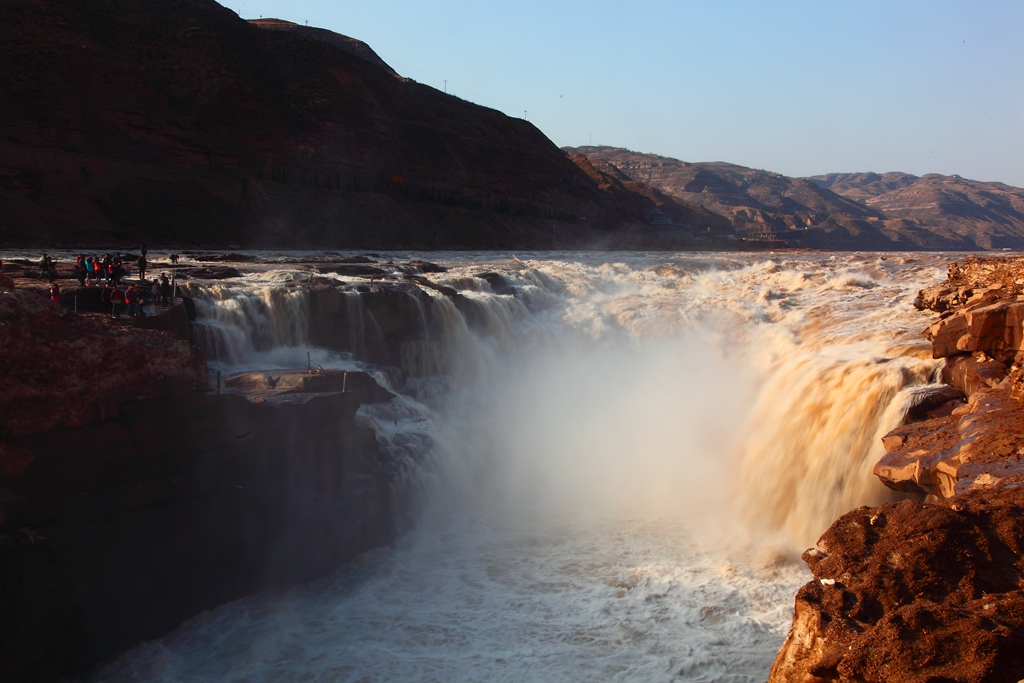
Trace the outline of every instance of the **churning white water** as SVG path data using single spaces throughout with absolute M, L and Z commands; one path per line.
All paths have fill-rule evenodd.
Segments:
M 406 472 L 406 484 L 419 493 L 414 521 L 395 546 L 372 551 L 325 580 L 220 606 L 189 621 L 171 635 L 127 652 L 96 675 L 103 681 L 763 681 L 788 628 L 795 591 L 810 576 L 798 557 L 839 514 L 858 505 L 882 503 L 891 496 L 869 473 L 882 452 L 878 438 L 902 420 L 911 388 L 931 382 L 938 366 L 919 336 L 929 317 L 910 306 L 917 289 L 941 279 L 948 256 L 892 254 L 620 254 L 520 254 L 420 254 L 451 269 L 430 279 L 460 291 L 473 306 L 471 319 L 432 289 L 440 322 L 409 363 L 423 370 L 392 403 L 361 408 L 360 416 Z M 237 284 L 194 286 L 201 315 L 199 338 L 220 370 L 307 365 L 358 368 L 350 356 L 309 347 L 305 334 L 306 304 L 301 289 L 281 289 L 296 273 L 272 267 Z M 497 272 L 515 286 L 516 296 L 496 294 L 478 273 Z

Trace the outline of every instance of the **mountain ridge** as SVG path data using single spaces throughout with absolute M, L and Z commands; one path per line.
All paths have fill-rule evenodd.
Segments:
M 720 162 L 691 162 L 609 146 L 565 147 L 564 152 L 604 160 L 629 177 L 648 184 L 674 198 L 702 205 L 728 220 L 740 234 L 767 230 L 793 246 L 852 248 L 927 248 L 972 249 L 1024 248 L 1024 190 L 1001 183 L 990 183 L 934 174 L 919 177 L 904 173 L 835 173 L 805 178 L 790 178 L 777 173 Z
M 596 243 L 617 244 L 622 229 L 642 225 L 651 200 L 626 192 L 610 203 L 605 192 L 532 124 L 395 75 L 387 65 L 353 52 L 351 39 L 331 32 L 274 22 L 254 25 L 211 0 L 10 0 L 0 5 L 0 102 L 0 245 L 152 244 L 359 248 L 482 248 L 580 246 Z
M 988 249 L 1021 248 L 1024 237 L 1024 190 L 999 182 L 969 180 L 958 175 L 926 174 L 919 177 L 901 173 L 869 174 L 833 174 L 811 177 L 813 182 L 825 184 L 837 192 L 877 209 L 890 216 L 914 220 L 923 225 L 928 225 L 944 235 L 966 234 L 977 246 Z
M 721 162 L 693 163 L 604 146 L 560 149 L 531 123 L 447 94 L 397 74 L 365 43 L 338 33 L 274 19 L 247 21 L 212 0 L 8 0 L 0 5 L 0 154 L 0 246 L 130 245 L 143 240 L 182 248 L 207 246 L 371 248 L 746 248 L 788 246 L 831 249 L 937 249 L 1024 248 L 1024 190 L 939 177 L 860 177 L 850 173 L 802 179 Z

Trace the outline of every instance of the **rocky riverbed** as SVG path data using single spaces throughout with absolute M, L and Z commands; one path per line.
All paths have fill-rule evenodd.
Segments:
M 803 557 L 815 576 L 797 594 L 793 626 L 771 670 L 770 683 L 844 681 L 891 683 L 937 681 L 1016 683 L 1024 676 L 1024 469 L 1024 357 L 1021 353 L 1024 311 L 1024 259 L 972 258 L 949 266 L 947 281 L 922 291 L 916 306 L 935 311 L 939 317 L 923 334 L 933 343 L 933 357 L 947 359 L 942 375 L 947 386 L 923 392 L 909 423 L 883 437 L 886 454 L 873 471 L 890 488 L 919 495 L 920 500 L 856 509 L 842 516 Z

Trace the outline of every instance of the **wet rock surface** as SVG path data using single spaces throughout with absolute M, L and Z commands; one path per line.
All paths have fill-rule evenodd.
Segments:
M 925 496 L 925 502 L 908 501 L 852 511 L 836 521 L 804 558 L 816 578 L 798 592 L 793 625 L 772 669 L 769 682 L 1002 682 L 1015 683 L 1024 677 L 1024 515 L 1024 388 L 1022 378 L 1020 289 L 1024 282 L 1024 259 L 971 257 L 949 268 L 947 281 L 920 292 L 916 306 L 938 312 L 942 318 L 926 330 L 935 357 L 948 359 L 942 374 L 946 387 L 930 388 L 908 415 L 909 422 L 883 437 L 886 454 L 873 470 L 888 487 Z
M 315 370 L 281 370 L 248 372 L 230 376 L 224 380 L 225 388 L 242 390 L 246 395 L 262 397 L 323 392 L 353 392 L 357 397 L 360 404 L 385 402 L 395 398 L 394 394 L 381 387 L 374 378 L 365 372 L 325 370 L 319 368 Z
M 969 258 L 949 266 L 947 281 L 922 291 L 915 305 L 939 312 L 943 318 L 925 331 L 933 343 L 933 356 L 946 358 L 942 380 L 967 396 L 966 404 L 952 408 L 947 416 L 898 428 L 883 439 L 887 453 L 874 470 L 889 487 L 911 490 L 946 498 L 976 486 L 990 486 L 995 482 L 1024 472 L 1020 460 L 1024 446 L 1024 396 L 1021 329 L 1024 322 L 1016 320 L 1024 309 L 1019 292 L 1024 281 L 1024 258 Z

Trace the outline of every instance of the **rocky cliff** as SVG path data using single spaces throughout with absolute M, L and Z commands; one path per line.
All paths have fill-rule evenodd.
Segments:
M 378 446 L 374 433 L 353 419 L 360 405 L 392 398 L 364 373 L 291 372 L 257 373 L 227 379 L 223 394 L 209 385 L 202 353 L 167 333 L 105 323 L 93 314 L 75 314 L 31 291 L 0 291 L 0 381 L 5 386 L 0 409 L 0 680 L 15 682 L 53 681 L 86 676 L 96 664 L 139 642 L 165 634 L 183 620 L 216 605 L 277 585 L 321 577 L 355 555 L 393 538 L 398 501 L 391 499 L 397 466 Z
M 875 474 L 891 488 L 918 494 L 923 499 L 855 510 L 841 517 L 804 556 L 815 578 L 798 592 L 793 626 L 771 672 L 770 682 L 907 682 L 944 681 L 1017 683 L 1024 671 L 1024 466 L 1020 461 L 1024 448 L 1024 372 L 1021 353 L 1021 324 L 1024 319 L 1024 259 L 970 259 L 950 267 L 947 282 L 920 292 L 918 306 L 936 311 L 941 318 L 924 332 L 932 342 L 934 357 L 948 359 L 942 374 L 947 387 L 930 389 L 907 423 L 882 439 L 888 454 L 875 466 Z
M 273 20 L 247 22 L 211 0 L 10 0 L 0 5 L 0 150 L 0 245 L 136 244 L 141 240 L 168 245 L 329 246 L 338 248 L 525 247 L 578 246 L 616 230 L 624 220 L 639 222 L 652 202 L 639 194 L 609 210 L 604 192 L 531 124 L 399 77 L 366 46 L 345 36 Z

